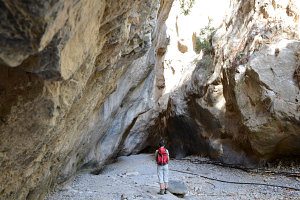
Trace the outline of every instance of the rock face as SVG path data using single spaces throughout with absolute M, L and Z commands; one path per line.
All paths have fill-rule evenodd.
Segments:
M 300 155 L 300 118 L 299 105 L 298 101 L 300 97 L 299 87 L 292 77 L 299 65 L 299 52 L 300 48 L 299 33 L 299 3 L 295 1 L 276 1 L 268 2 L 262 1 L 244 2 L 238 5 L 236 12 L 242 16 L 239 20 L 232 18 L 217 32 L 215 40 L 215 48 L 223 47 L 223 52 L 216 51 L 217 61 L 217 67 L 222 67 L 222 80 L 226 102 L 226 111 L 225 116 L 226 132 L 231 136 L 233 140 L 242 141 L 239 145 L 248 152 L 257 157 L 266 159 L 278 156 Z M 219 57 L 222 53 L 223 58 Z M 229 43 L 233 45 L 226 45 Z M 223 67 L 220 65 L 224 63 Z
M 78 170 L 87 169 L 99 170 L 108 161 L 119 153 L 126 137 L 137 122 L 141 121 L 143 115 L 147 115 L 154 103 L 153 94 L 153 82 L 155 78 L 155 52 L 160 48 L 157 44 L 157 40 L 165 29 L 162 28 L 173 1 L 154 1 L 150 0 L 140 1 L 107 1 L 103 0 L 81 1 L 66 1 L 48 0 L 41 3 L 37 1 L 4 1 L 0 2 L 1 15 L 0 64 L 0 136 L 0 199 L 43 199 L 44 195 L 52 188 L 69 180 Z
M 0 0 L 1 29 L 0 41 L 0 199 L 42 199 L 49 190 L 70 180 L 77 171 L 86 170 L 98 174 L 103 166 L 117 156 L 137 153 L 147 147 L 154 148 L 161 137 L 168 139 L 171 155 L 178 157 L 194 153 L 209 155 L 230 163 L 252 164 L 256 160 L 273 158 L 279 156 L 300 156 L 299 70 L 300 56 L 299 32 L 299 4 L 297 0 L 275 1 L 256 0 L 225 1 L 232 9 L 212 38 L 214 52 L 202 57 L 194 51 L 197 31 L 182 27 L 181 16 L 177 16 L 171 28 L 165 25 L 173 0 L 122 0 L 118 1 L 100 0 L 83 1 L 79 0 L 46 0 L 41 3 L 35 0 L 21 1 Z M 186 55 L 186 61 L 179 60 L 181 55 Z M 169 33 L 173 29 L 175 38 Z
M 189 56 L 193 58 L 193 48 L 191 39 L 197 35 L 193 30 L 187 33 L 189 40 L 180 38 L 180 31 L 185 29 L 178 23 L 183 16 L 176 16 L 176 27 L 177 35 L 170 40 L 175 43 L 172 49 L 176 48 L 178 41 L 185 41 L 189 52 L 183 52 L 178 49 L 182 54 L 180 62 L 185 63 L 185 67 L 175 60 L 181 55 L 172 60 L 165 60 L 165 81 L 166 89 L 162 92 L 161 105 L 165 106 L 161 124 L 164 136 L 169 142 L 170 151 L 178 157 L 193 153 L 209 155 L 227 163 L 251 165 L 260 160 L 265 160 L 283 156 L 300 156 L 300 151 L 299 72 L 299 52 L 300 48 L 299 33 L 299 3 L 295 1 L 259 1 L 231 1 L 231 10 L 221 26 L 214 34 L 212 41 L 214 53 L 199 58 L 196 64 L 183 60 Z M 172 82 L 177 77 L 181 78 Z M 166 58 L 170 57 L 167 52 Z

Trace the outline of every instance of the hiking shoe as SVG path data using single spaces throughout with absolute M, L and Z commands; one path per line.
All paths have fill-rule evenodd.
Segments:
M 164 189 L 160 189 L 160 190 L 159 194 L 162 195 L 164 194 Z
M 167 188 L 165 188 L 164 193 L 165 194 L 167 194 Z

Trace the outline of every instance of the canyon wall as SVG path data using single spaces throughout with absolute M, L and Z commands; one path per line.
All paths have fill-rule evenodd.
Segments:
M 300 62 L 299 57 L 300 47 L 299 2 L 290 0 L 284 1 L 243 0 L 241 1 L 230 1 L 228 5 L 229 9 L 227 13 L 223 11 L 217 11 L 220 15 L 224 13 L 223 23 L 213 32 L 211 40 L 213 51 L 205 54 L 205 48 L 197 55 L 195 48 L 197 44 L 195 39 L 200 33 L 192 29 L 187 30 L 187 22 L 192 20 L 187 16 L 176 14 L 171 28 L 175 34 L 171 34 L 171 40 L 164 64 L 165 86 L 160 103 L 165 107 L 160 124 L 163 136 L 169 141 L 170 150 L 177 158 L 190 154 L 197 154 L 208 155 L 229 164 L 257 165 L 259 162 L 280 157 L 300 156 L 300 113 L 299 68 Z M 227 7 L 216 2 L 205 9 L 209 11 Z M 197 7 L 197 2 L 189 15 L 193 15 L 201 10 L 201 5 Z M 174 48 L 178 52 L 172 59 Z M 207 16 L 214 18 L 209 12 Z M 206 29 L 204 24 L 200 30 Z
M 213 51 L 200 53 L 195 50 L 196 38 L 211 12 L 204 5 L 209 0 L 197 1 L 188 17 L 181 13 L 179 1 L 165 0 L 131 0 L 123 1 L 93 0 L 89 1 L 77 0 L 64 1 L 47 0 L 40 4 L 37 0 L 21 1 L 0 0 L 1 18 L 0 53 L 0 199 L 42 199 L 50 190 L 71 180 L 77 172 L 86 171 L 98 174 L 104 166 L 117 156 L 138 153 L 146 148 L 153 150 L 160 139 L 166 139 L 172 156 L 179 157 L 191 154 L 207 155 L 228 163 L 251 165 L 261 161 L 283 156 L 300 156 L 300 72 L 299 3 L 295 0 L 240 0 L 223 1 L 222 7 L 216 0 L 211 3 L 219 18 L 214 17 L 216 30 L 211 40 Z
M 0 199 L 42 199 L 49 190 L 68 181 L 80 170 L 92 170 L 95 174 L 108 162 L 120 153 L 122 149 L 124 141 L 133 125 L 141 120 L 143 116 L 148 115 L 154 103 L 153 95 L 154 91 L 153 86 L 155 75 L 156 52 L 163 47 L 158 45 L 158 41 L 164 30 L 164 22 L 172 5 L 172 1 L 155 1 L 151 0 L 135 1 L 109 1 L 103 0 L 81 1 L 76 0 L 68 1 L 48 0 L 41 3 L 35 0 L 27 1 L 8 1 L 2 0 L 0 4 L 1 15 L 0 68 Z M 127 151 L 140 151 L 136 147 Z

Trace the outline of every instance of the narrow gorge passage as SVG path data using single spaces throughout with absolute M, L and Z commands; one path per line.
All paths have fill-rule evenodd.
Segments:
M 189 156 L 200 156 L 196 159 L 208 159 L 223 166 L 235 166 L 254 169 L 278 168 L 279 172 L 288 168 L 292 173 L 299 174 L 300 144 L 300 0 L 42 0 L 0 0 L 0 200 L 43 200 L 50 194 L 47 198 L 99 198 L 103 192 L 108 199 L 155 198 L 180 198 L 170 194 L 163 196 L 156 196 L 157 185 L 155 171 L 155 164 L 148 153 L 153 153 L 162 139 L 166 142 L 172 158 L 170 168 L 187 171 L 191 174 L 171 171 L 170 178 L 179 179 L 189 187 L 185 198 L 220 199 L 255 199 L 270 198 L 289 199 L 297 198 L 298 192 L 287 189 L 265 186 L 237 185 L 202 179 L 198 174 L 219 179 L 255 181 L 262 183 L 280 183 L 299 188 L 298 177 L 286 178 L 283 174 L 274 176 L 260 172 L 246 173 L 240 170 L 208 164 L 184 161 Z M 130 171 L 130 162 L 137 162 L 134 171 Z M 142 186 L 129 195 L 133 185 Z M 142 162 L 148 165 L 149 171 L 143 167 Z M 61 188 L 59 193 L 50 193 Z
M 233 200 L 248 199 L 268 199 L 272 200 L 283 199 L 289 199 L 294 200 L 299 199 L 300 191 L 281 188 L 265 186 L 232 184 L 209 180 L 200 177 L 196 175 L 190 175 L 193 173 L 199 174 L 203 176 L 225 180 L 239 183 L 243 182 L 269 184 L 297 188 L 300 190 L 300 179 L 290 178 L 284 176 L 259 173 L 249 173 L 236 169 L 222 167 L 209 164 L 196 164 L 186 160 L 177 160 L 171 159 L 169 166 L 170 171 L 169 175 L 171 180 L 179 180 L 186 183 L 188 187 L 188 192 L 183 198 L 169 193 L 165 195 L 158 194 L 159 188 L 156 172 L 156 164 L 154 160 L 154 154 L 138 154 L 140 155 L 125 156 L 119 157 L 116 162 L 105 167 L 103 171 L 98 175 L 93 175 L 84 173 L 77 175 L 74 181 L 47 197 L 46 200 L 83 200 L 113 200 L 122 199 L 135 200 L 153 199 L 172 200 L 181 199 L 198 200 L 202 199 L 209 200 L 229 199 Z M 187 159 L 195 160 L 208 161 L 208 159 L 199 157 L 192 156 Z M 188 173 L 181 173 L 177 171 L 185 171 Z M 267 170 L 275 170 L 270 168 Z

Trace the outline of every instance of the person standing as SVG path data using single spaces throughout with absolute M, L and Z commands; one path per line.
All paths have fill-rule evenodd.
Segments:
M 155 159 L 157 163 L 157 173 L 159 181 L 160 186 L 160 190 L 159 194 L 164 195 L 162 194 L 167 194 L 168 184 L 168 169 L 169 157 L 169 153 L 167 149 L 165 148 L 165 144 L 164 142 L 160 142 L 159 145 L 159 149 L 155 151 Z

